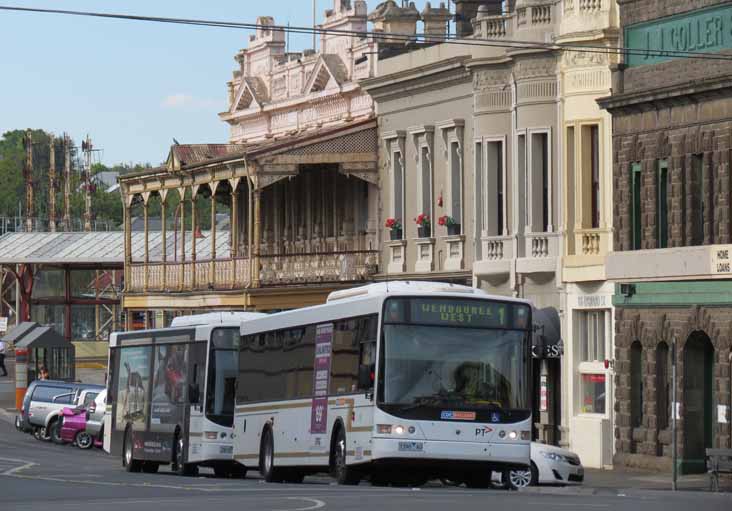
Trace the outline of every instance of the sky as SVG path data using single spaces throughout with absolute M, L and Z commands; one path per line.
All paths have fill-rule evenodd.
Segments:
M 120 163 L 148 163 L 158 166 L 166 157 L 173 138 L 182 143 L 227 142 L 228 127 L 216 114 L 226 109 L 226 82 L 231 79 L 236 51 L 247 46 L 249 30 L 184 26 L 144 22 L 0 11 L 0 134 L 9 130 L 30 128 L 47 130 L 57 135 L 67 132 L 79 143 L 89 133 L 102 163 L 109 165 Z M 0 0 L 0 5 L 230 21 L 252 23 L 261 15 L 274 16 L 276 24 L 312 25 L 312 0 L 79 0 Z M 291 34 L 289 48 L 293 51 L 311 47 L 312 36 Z M 318 19 L 322 20 L 324 9 L 333 7 L 333 0 L 317 0 Z M 369 11 L 377 5 L 377 0 L 369 0 Z M 422 0 L 415 3 L 420 11 L 424 4 Z

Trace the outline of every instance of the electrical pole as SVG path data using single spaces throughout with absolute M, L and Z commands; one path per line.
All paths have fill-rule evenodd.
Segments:
M 677 474 L 678 470 L 677 465 L 677 413 L 678 409 L 677 400 L 677 391 L 676 386 L 677 384 L 676 337 L 674 337 L 672 343 L 672 465 L 672 490 L 677 491 Z
M 64 215 L 63 220 L 65 232 L 71 232 L 71 215 L 70 213 L 71 205 L 71 143 L 69 135 L 64 132 Z
M 317 3 L 317 0 L 313 0 L 312 3 L 313 28 L 312 40 L 313 44 L 313 49 L 314 53 L 316 51 L 317 41 L 317 37 L 315 29 L 316 29 L 316 25 L 317 11 L 316 7 Z
M 33 232 L 33 220 L 34 204 L 32 172 L 33 166 L 33 154 L 32 131 L 28 129 L 25 136 L 25 145 L 26 153 L 24 171 L 24 175 L 26 198 L 26 232 Z
M 55 139 L 53 135 L 51 135 L 49 145 L 49 203 L 48 207 L 49 211 L 49 232 L 56 232 L 56 187 L 57 183 L 56 176 L 55 151 Z
M 91 218 L 91 179 L 90 179 L 92 160 L 92 153 L 93 147 L 89 135 L 87 135 L 86 140 L 82 142 L 82 150 L 84 153 L 84 162 L 83 181 L 85 210 L 84 211 L 84 231 L 89 233 L 92 229 Z

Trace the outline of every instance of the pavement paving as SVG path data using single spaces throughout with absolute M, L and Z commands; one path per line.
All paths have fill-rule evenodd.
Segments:
M 82 451 L 77 448 L 36 441 L 32 436 L 16 431 L 10 422 L 12 414 L 0 414 L 0 510 L 61 510 L 90 506 L 112 511 L 132 505 L 136 511 L 169 509 L 198 511 L 209 508 L 268 511 L 355 510 L 443 511 L 448 508 L 464 511 L 498 509 L 544 511 L 582 509 L 641 509 L 645 511 L 687 510 L 692 506 L 703 506 L 704 510 L 731 510 L 732 493 L 711 493 L 700 487 L 695 491 L 675 492 L 637 487 L 638 477 L 653 477 L 649 474 L 635 475 L 612 485 L 609 478 L 593 485 L 594 471 L 589 472 L 587 486 L 571 488 L 532 488 L 517 492 L 444 487 L 436 483 L 418 489 L 380 488 L 364 483 L 356 487 L 334 486 L 328 477 L 309 477 L 301 485 L 264 483 L 253 470 L 245 480 L 217 479 L 205 468 L 197 478 L 185 478 L 174 475 L 164 466 L 158 474 L 129 474 L 123 471 L 120 461 L 99 450 Z

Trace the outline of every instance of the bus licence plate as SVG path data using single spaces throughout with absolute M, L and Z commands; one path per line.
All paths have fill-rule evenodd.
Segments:
M 414 442 L 404 441 L 398 443 L 398 447 L 399 451 L 418 452 L 423 452 L 424 444 L 423 442 Z
M 220 446 L 220 454 L 233 454 L 233 446 Z

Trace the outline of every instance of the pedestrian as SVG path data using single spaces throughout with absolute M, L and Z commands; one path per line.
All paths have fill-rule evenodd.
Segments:
M 47 380 L 49 379 L 49 375 L 48 371 L 45 366 L 46 365 L 41 365 L 40 369 L 39 370 L 40 380 Z
M 2 377 L 7 377 L 8 373 L 6 368 L 5 365 L 5 360 L 6 344 L 4 341 L 0 340 L 0 369 L 2 369 L 3 373 Z

